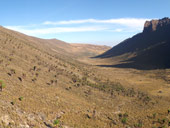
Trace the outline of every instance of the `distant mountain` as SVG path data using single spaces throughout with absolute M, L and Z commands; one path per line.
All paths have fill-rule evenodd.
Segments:
M 102 54 L 96 57 L 103 58 L 107 58 L 119 56 L 127 55 L 130 57 L 128 58 L 123 58 L 127 60 L 123 62 L 128 62 L 130 63 L 125 63 L 114 66 L 120 67 L 137 68 L 149 69 L 162 68 L 170 68 L 170 19 L 168 18 L 162 18 L 164 19 L 147 21 L 145 23 L 143 32 L 136 35 L 131 38 L 127 39 L 111 49 Z

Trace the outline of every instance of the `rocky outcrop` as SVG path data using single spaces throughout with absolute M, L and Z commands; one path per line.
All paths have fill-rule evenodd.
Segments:
M 159 19 L 161 20 L 156 20 L 146 21 L 144 25 L 144 29 L 143 32 L 152 32 L 160 29 L 168 26 L 169 24 L 170 26 L 170 19 L 166 17 L 167 18 Z

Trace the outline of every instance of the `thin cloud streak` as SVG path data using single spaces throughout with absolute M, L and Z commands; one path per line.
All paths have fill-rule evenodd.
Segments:
M 108 29 L 104 27 L 95 27 L 91 26 L 81 27 L 60 27 L 48 28 L 32 29 L 31 30 L 22 28 L 21 26 L 5 26 L 6 28 L 21 32 L 29 35 L 45 34 L 55 34 L 59 33 L 72 32 L 81 32 L 96 31 L 103 31 Z
M 137 32 L 141 31 L 146 20 L 150 20 L 151 19 L 137 18 L 120 18 L 118 19 L 99 20 L 94 19 L 76 20 L 61 21 L 55 22 L 47 21 L 43 23 L 39 24 L 30 25 L 26 26 L 6 26 L 6 28 L 7 28 L 24 33 L 24 34 L 33 35 L 31 36 L 44 35 L 53 34 L 73 32 L 98 32 L 96 31 L 104 32 L 102 31 L 109 32 L 120 32 L 118 33 L 127 32 Z M 76 27 L 70 26 L 73 24 L 77 24 L 77 26 Z M 60 25 L 71 25 L 69 26 L 58 26 Z M 81 24 L 83 24 L 83 26 L 78 26 Z
M 95 23 L 110 24 L 117 24 L 126 26 L 131 27 L 139 27 L 143 26 L 146 20 L 150 20 L 151 19 L 139 18 L 121 18 L 117 19 L 113 19 L 103 20 L 92 19 L 76 20 L 60 21 L 55 22 L 49 21 L 44 22 L 43 25 L 62 25 L 77 24 L 91 23 Z

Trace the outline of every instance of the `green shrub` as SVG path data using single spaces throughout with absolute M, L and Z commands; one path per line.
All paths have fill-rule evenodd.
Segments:
M 21 97 L 18 98 L 21 102 L 23 99 L 22 95 Z
M 123 117 L 121 121 L 124 125 L 125 124 L 127 123 L 127 118 L 125 117 Z
M 161 123 L 161 121 L 158 117 L 158 123 Z
M 170 109 L 168 109 L 168 115 L 170 113 Z
M 56 121 L 55 119 L 53 123 L 54 125 L 55 126 L 59 125 L 59 120 L 57 118 Z
M 154 113 L 153 116 L 153 118 L 156 118 L 156 113 Z
M 163 120 L 162 118 L 162 123 L 165 123 L 166 121 L 165 117 Z
M 138 123 L 138 124 L 133 125 L 138 128 L 141 128 L 142 127 L 142 123 Z
M 5 88 L 6 87 L 5 83 L 1 80 L 0 81 L 0 86 L 1 84 L 2 88 Z

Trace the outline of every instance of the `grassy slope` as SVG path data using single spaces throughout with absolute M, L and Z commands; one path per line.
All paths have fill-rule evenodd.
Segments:
M 96 60 L 87 61 L 91 64 L 85 64 L 76 60 L 72 56 L 67 53 L 63 54 L 64 52 L 56 46 L 56 47 L 46 44 L 46 40 L 43 40 L 31 37 L 2 28 L 0 28 L 0 79 L 7 85 L 0 94 L 0 127 L 24 127 L 43 128 L 48 127 L 45 125 L 53 125 L 53 121 L 57 119 L 61 122 L 58 124 L 64 127 L 87 128 L 95 128 L 112 127 L 117 128 L 129 126 L 134 127 L 134 125 L 142 122 L 143 127 L 160 126 L 167 125 L 168 122 L 162 123 L 158 122 L 152 124 L 153 121 L 158 119 L 169 118 L 167 111 L 169 104 L 168 99 L 169 95 L 163 95 L 169 93 L 162 93 L 158 95 L 157 92 L 160 88 L 166 90 L 167 80 L 168 78 L 162 81 L 161 73 L 153 72 L 145 72 L 127 69 L 103 68 L 90 65 L 92 64 L 96 64 Z M 157 113 L 156 117 L 152 117 L 153 113 Z M 22 102 L 18 99 L 23 97 Z M 122 118 L 120 114 L 126 114 L 122 116 Z M 123 120 L 125 124 L 122 123 Z

